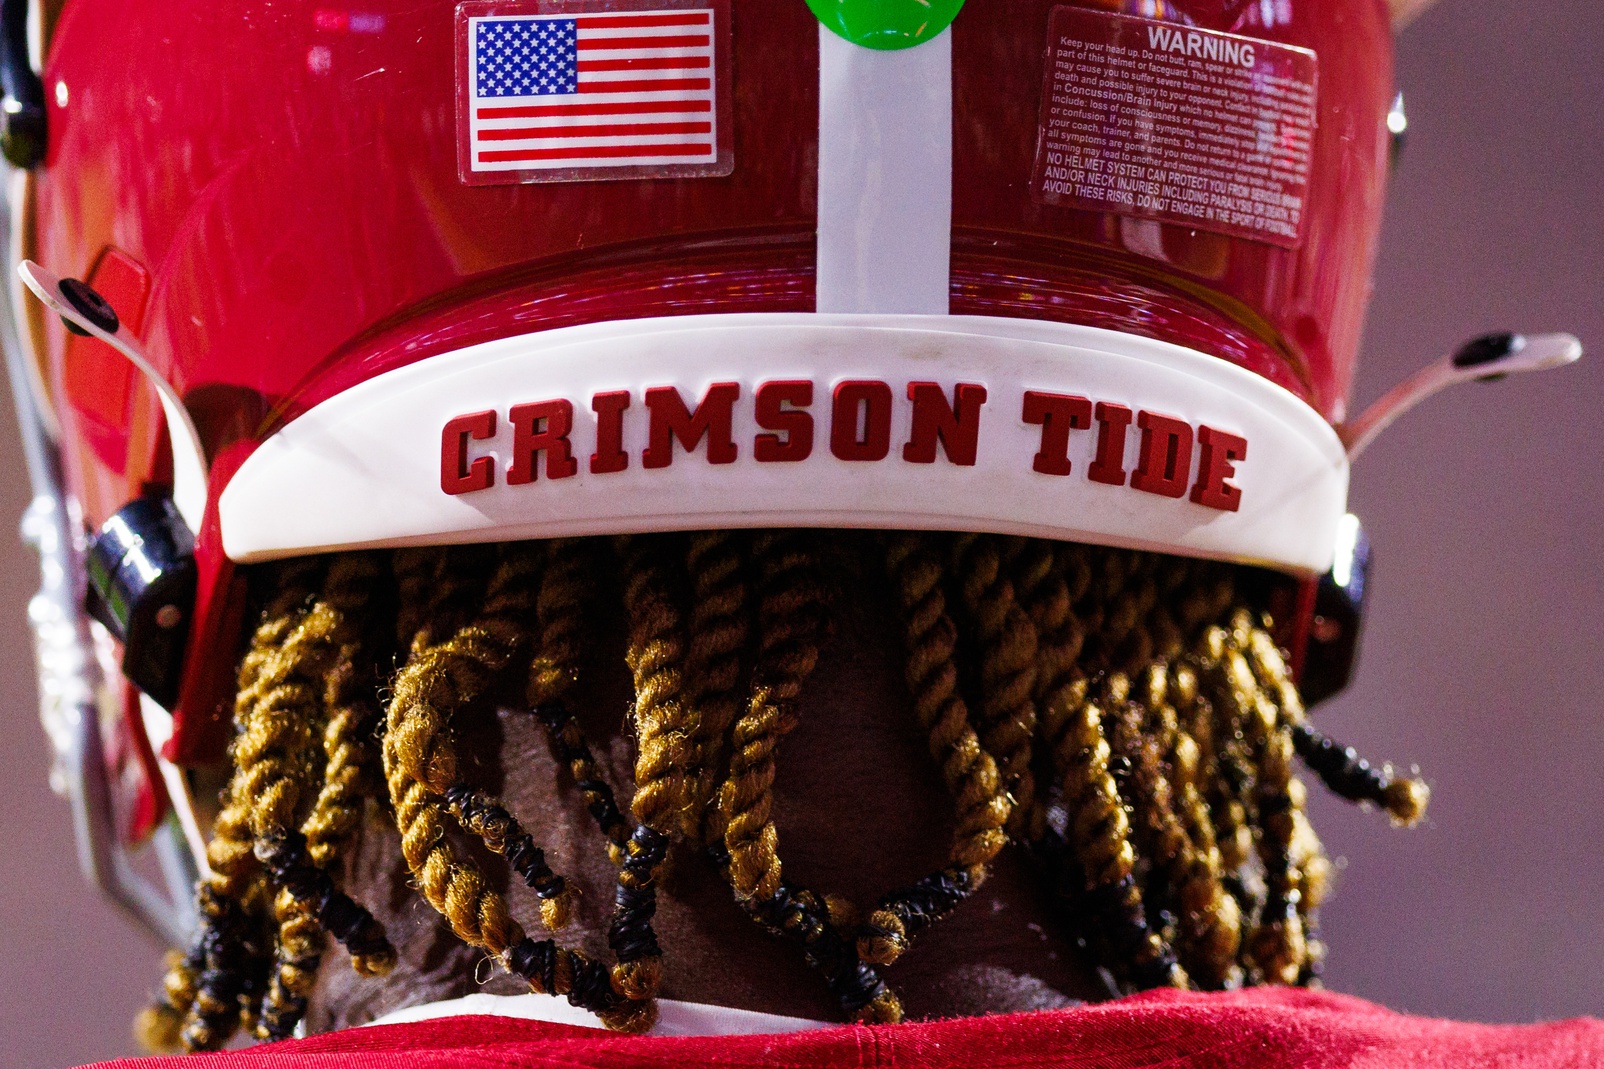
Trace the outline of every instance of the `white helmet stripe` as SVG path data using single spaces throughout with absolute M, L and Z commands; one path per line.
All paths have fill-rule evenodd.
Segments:
M 952 28 L 916 47 L 886 52 L 852 44 L 820 24 L 820 60 L 817 307 L 819 313 L 944 314 L 949 310 L 952 180 Z

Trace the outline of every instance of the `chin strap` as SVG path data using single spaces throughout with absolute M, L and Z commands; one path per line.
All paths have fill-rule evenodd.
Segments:
M 1434 362 L 1393 388 L 1356 419 L 1337 428 L 1351 463 L 1394 421 L 1429 397 L 1447 387 L 1468 381 L 1495 381 L 1511 374 L 1561 367 L 1579 360 L 1584 349 L 1575 336 L 1564 333 L 1532 335 L 1501 333 L 1481 336 L 1465 344 L 1457 352 Z
M 207 499 L 207 461 L 198 430 L 178 391 L 151 362 L 137 337 L 121 322 L 114 309 L 91 286 L 74 279 L 61 279 L 31 260 L 24 260 L 16 269 L 24 282 L 46 307 L 61 317 L 67 329 L 81 336 L 92 336 L 113 347 L 137 367 L 155 390 L 163 407 L 172 455 L 174 505 L 193 534 L 200 529 Z

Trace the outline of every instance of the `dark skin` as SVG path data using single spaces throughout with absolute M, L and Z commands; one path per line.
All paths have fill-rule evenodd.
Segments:
M 836 629 L 802 698 L 799 726 L 780 746 L 774 812 L 786 878 L 819 892 L 842 895 L 861 908 L 946 864 L 953 811 L 912 711 L 903 679 L 899 630 L 887 590 L 870 576 L 858 576 L 836 607 Z M 923 936 L 899 963 L 882 971 L 913 1019 L 1054 1008 L 1110 997 L 1108 989 L 1076 948 L 1028 858 L 1012 846 L 1001 855 L 989 880 L 967 903 Z M 765 934 L 734 902 L 730 888 L 696 849 L 680 845 L 660 890 L 656 928 L 663 951 L 663 997 L 826 1021 L 842 1019 L 819 978 L 795 948 Z M 337 950 L 326 953 L 306 1023 L 312 1033 L 363 1023 L 394 1009 L 475 993 L 520 994 L 528 989 L 460 942 L 410 886 L 392 824 L 373 815 L 349 861 L 344 887 L 383 922 L 401 960 L 385 980 L 362 979 L 346 966 Z M 459 751 L 471 764 L 470 781 L 497 793 L 579 894 L 571 924 L 557 939 L 600 960 L 610 960 L 605 937 L 616 876 L 599 833 L 537 719 L 510 703 L 500 713 L 485 708 L 458 725 Z M 619 729 L 632 696 L 618 628 L 593 650 L 569 702 L 626 807 L 634 745 Z M 536 897 L 520 885 L 509 892 L 513 913 L 541 938 Z M 474 855 L 504 888 L 506 868 L 480 849 Z

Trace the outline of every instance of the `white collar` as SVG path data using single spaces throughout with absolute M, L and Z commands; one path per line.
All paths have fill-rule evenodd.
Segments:
M 572 1006 L 562 999 L 545 995 L 527 994 L 507 996 L 477 993 L 464 997 L 394 1010 L 370 1023 L 376 1025 L 406 1023 L 457 1016 L 496 1016 L 591 1028 L 603 1027 L 591 1012 Z M 836 1027 L 830 1023 L 704 1004 L 658 999 L 659 1020 L 649 1034 L 655 1036 L 689 1036 L 777 1034 Z

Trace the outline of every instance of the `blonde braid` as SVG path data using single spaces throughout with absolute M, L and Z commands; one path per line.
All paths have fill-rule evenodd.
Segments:
M 907 656 L 905 675 L 917 720 L 929 734 L 929 750 L 958 808 L 952 859 L 983 879 L 984 870 L 1008 841 L 1004 829 L 1013 807 L 995 762 L 980 741 L 970 721 L 967 706 L 959 693 L 955 654 L 957 635 L 941 587 L 944 569 L 923 535 L 898 533 L 888 538 L 887 564 L 902 612 Z
M 603 967 L 548 940 L 534 942 L 510 915 L 504 897 L 492 890 L 480 869 L 470 860 L 458 857 L 446 838 L 442 808 L 436 799 L 458 783 L 457 757 L 447 729 L 451 713 L 486 693 L 511 663 L 525 640 L 515 617 L 531 605 L 534 564 L 527 552 L 514 551 L 504 557 L 490 584 L 482 613 L 445 642 L 433 646 L 421 641 L 392 685 L 393 696 L 386 713 L 387 730 L 382 750 L 386 782 L 401 837 L 402 853 L 422 895 L 463 941 L 485 951 L 540 993 L 567 995 L 570 1001 L 596 1011 L 610 1027 L 637 1030 L 649 1028 L 654 1015 L 650 1006 L 621 1009 Z
M 776 746 L 795 725 L 798 699 L 805 681 L 815 669 L 826 624 L 824 594 L 817 578 L 814 559 L 793 533 L 763 532 L 756 537 L 753 552 L 760 579 L 758 626 L 760 648 L 753 672 L 751 697 L 746 711 L 734 725 L 728 775 L 721 789 L 719 807 L 726 821 L 725 844 L 729 857 L 731 882 L 740 900 L 770 900 L 779 890 L 783 870 L 776 852 L 777 836 L 771 813 Z
M 1286 787 L 1289 805 L 1287 816 L 1291 825 L 1287 843 L 1288 879 L 1295 883 L 1293 905 L 1304 936 L 1304 954 L 1296 984 L 1307 985 L 1317 984 L 1326 951 L 1319 937 L 1319 908 L 1327 894 L 1331 865 L 1306 813 L 1306 788 L 1301 781 L 1290 773 Z M 1298 732 L 1305 720 L 1301 699 L 1289 669 L 1268 632 L 1269 620 L 1249 621 L 1242 650 L 1256 681 L 1279 712 L 1277 734 L 1286 737 L 1291 750 L 1297 750 Z M 1414 802 L 1413 781 L 1395 780 L 1387 785 L 1402 787 L 1406 809 Z M 1394 812 L 1395 821 L 1406 823 Z
M 1268 620 L 1250 629 L 1244 653 L 1259 685 L 1269 692 L 1280 712 L 1282 729 L 1289 734 L 1293 748 L 1338 796 L 1380 803 L 1396 825 L 1411 826 L 1423 817 L 1430 793 L 1425 783 L 1414 777 L 1395 778 L 1389 765 L 1376 772 L 1352 750 L 1342 748 L 1308 727 L 1300 696 L 1285 662 L 1268 631 Z M 1297 909 L 1305 930 L 1306 958 L 1298 983 L 1317 984 L 1325 950 L 1318 937 L 1318 910 L 1328 891 L 1331 864 L 1304 811 L 1305 789 L 1295 777 L 1288 785 L 1293 825 L 1289 853 L 1292 870 L 1299 878 Z
M 1415 777 L 1396 777 L 1390 763 L 1377 770 L 1350 749 L 1346 749 L 1321 736 L 1310 727 L 1292 675 L 1268 631 L 1270 623 L 1266 619 L 1252 628 L 1243 651 L 1256 677 L 1282 711 L 1285 724 L 1292 732 L 1294 747 L 1330 790 L 1346 800 L 1375 803 L 1385 810 L 1395 825 L 1409 828 L 1424 818 L 1431 792 L 1426 783 Z
M 868 1023 L 899 1020 L 901 1003 L 876 972 L 973 892 L 1012 833 L 1046 866 L 1067 909 L 1087 918 L 1091 952 L 1129 987 L 1317 981 L 1323 951 L 1315 931 L 1331 868 L 1304 812 L 1305 791 L 1290 767 L 1294 752 L 1340 796 L 1383 806 L 1397 823 L 1420 818 L 1426 785 L 1374 767 L 1311 728 L 1267 620 L 1246 609 L 1263 585 L 1230 567 L 1141 553 L 989 535 L 890 534 L 878 541 L 903 620 L 906 685 L 956 813 L 948 866 L 856 912 L 850 904 L 787 882 L 777 849 L 773 796 L 777 742 L 795 723 L 800 690 L 816 666 L 828 621 L 816 535 L 707 532 L 613 540 L 621 571 L 638 744 L 632 830 L 566 702 L 579 672 L 588 604 L 596 600 L 596 540 L 395 552 L 396 646 L 408 651 L 385 710 L 381 766 L 408 867 L 422 895 L 458 935 L 541 992 L 560 994 L 626 1032 L 651 1026 L 663 967 L 652 919 L 672 835 L 700 841 L 755 921 L 797 944 L 848 1015 Z M 380 928 L 330 878 L 362 815 L 376 663 L 389 658 L 388 636 L 375 645 L 375 559 L 358 554 L 277 564 L 267 611 L 240 666 L 235 769 L 208 851 L 214 872 L 197 892 L 204 936 L 187 957 L 171 959 L 161 998 L 139 1021 L 154 1046 L 220 1047 L 241 1023 L 270 1038 L 289 1034 L 304 1011 L 326 927 L 375 970 L 392 954 Z M 453 731 L 519 678 L 619 866 L 608 965 L 528 935 L 480 867 L 445 838 L 450 817 L 496 852 L 540 894 L 542 918 L 555 929 L 566 919 L 568 887 L 514 817 L 491 796 L 461 781 Z M 976 692 L 974 715 L 959 691 L 962 682 Z
M 1085 693 L 1067 719 L 1056 762 L 1064 769 L 1062 796 L 1068 812 L 1069 839 L 1078 861 L 1091 906 L 1108 924 L 1107 938 L 1117 959 L 1130 964 L 1131 980 L 1140 988 L 1163 986 L 1184 987 L 1189 981 L 1165 941 L 1150 928 L 1141 894 L 1134 877 L 1135 852 L 1130 840 L 1130 827 L 1119 791 L 1109 767 L 1112 753 L 1104 728 L 1103 704 L 1116 708 L 1128 700 L 1129 681 L 1117 674 L 1105 681 L 1101 703 Z
M 530 668 L 525 695 L 533 713 L 545 723 L 557 756 L 567 767 L 607 842 L 609 856 L 620 869 L 609 941 L 619 961 L 609 973 L 611 988 L 631 1001 L 627 1007 L 610 1010 L 613 1020 L 626 1031 L 646 1027 L 656 1012 L 650 1000 L 660 982 L 659 954 L 651 921 L 655 906 L 655 889 L 650 885 L 661 859 L 653 849 L 666 841 L 647 828 L 632 837 L 612 791 L 599 770 L 587 740 L 562 699 L 577 678 L 585 601 L 592 596 L 593 561 L 586 544 L 566 539 L 548 544 L 545 576 L 538 601 L 540 640 Z
M 1015 803 L 1012 831 L 1016 833 L 1036 801 L 1032 770 L 1032 744 L 1038 724 L 1034 693 L 1038 678 L 1038 636 L 1035 626 L 1017 602 L 1013 584 L 1004 572 L 998 537 L 965 533 L 954 540 L 952 556 L 959 579 L 963 605 L 975 628 L 980 655 L 981 740 L 996 761 Z
M 324 680 L 322 745 L 324 757 L 323 783 L 301 830 L 307 839 L 307 851 L 316 866 L 327 869 L 337 862 L 348 846 L 362 815 L 366 796 L 377 781 L 377 754 L 371 742 L 380 716 L 376 703 L 377 679 L 372 667 L 375 661 L 363 623 L 354 621 L 354 606 L 345 608 L 347 619 L 332 664 Z M 371 586 L 379 581 L 382 572 L 376 560 L 362 557 L 363 569 L 356 579 Z
M 1232 719 L 1242 723 L 1247 743 L 1256 759 L 1257 773 L 1252 795 L 1260 827 L 1259 854 L 1264 865 L 1267 896 L 1258 923 L 1245 942 L 1247 964 L 1266 982 L 1289 984 L 1297 982 L 1306 960 L 1306 941 L 1299 907 L 1301 878 L 1292 859 L 1296 801 L 1290 790 L 1293 751 L 1289 733 L 1281 729 L 1279 709 L 1261 690 L 1243 651 L 1248 644 L 1253 620 L 1244 610 L 1233 617 L 1230 629 L 1212 628 L 1206 637 L 1208 666 L 1203 677 L 1217 701 L 1229 707 Z
M 396 953 L 373 916 L 338 890 L 325 872 L 312 863 L 297 823 L 298 810 L 311 787 L 309 756 L 315 726 L 320 722 L 325 688 L 321 684 L 343 648 L 361 643 L 359 612 L 369 604 L 379 570 L 377 560 L 369 554 L 345 554 L 331 562 L 319 598 L 260 673 L 236 745 L 236 763 L 243 773 L 236 792 L 248 805 L 257 858 L 265 863 L 277 888 L 287 889 L 303 911 L 314 917 L 350 950 L 354 968 L 363 975 L 384 975 L 393 967 Z
M 254 836 L 251 829 L 252 807 L 244 791 L 242 739 L 254 713 L 255 703 L 263 697 L 264 679 L 280 663 L 282 648 L 309 613 L 327 568 L 327 558 L 315 557 L 275 563 L 266 570 L 271 593 L 240 666 L 236 692 L 235 717 L 236 738 L 230 749 L 237 769 L 227 790 L 207 848 L 207 861 L 213 875 L 208 882 L 217 893 L 242 900 L 252 882 L 260 876 L 260 866 L 254 854 Z
M 1097 643 L 1108 667 L 1129 674 L 1134 674 L 1157 658 L 1153 637 L 1145 625 L 1158 603 L 1158 586 L 1155 578 L 1156 562 L 1150 554 L 1130 554 L 1130 573 L 1107 604 L 1102 624 L 1097 633 Z
M 484 605 L 477 618 L 440 645 L 426 645 L 426 629 L 419 629 L 414 655 L 394 684 L 384 751 L 386 775 L 395 802 L 397 771 L 445 801 L 446 807 L 463 827 L 508 859 L 510 865 L 540 894 L 543 921 L 554 930 L 566 924 L 569 911 L 567 885 L 545 865 L 544 856 L 514 819 L 491 798 L 458 782 L 456 758 L 447 733 L 447 723 L 458 710 L 485 693 L 529 643 L 521 622 L 535 613 L 542 555 L 525 545 L 506 546 L 487 591 Z M 413 795 L 405 824 L 398 808 L 397 817 L 405 845 L 413 823 L 421 829 L 440 816 L 434 799 Z M 451 852 L 439 843 L 439 850 L 407 858 L 415 873 L 426 870 L 437 881 L 451 874 Z M 455 929 L 462 917 L 447 914 Z M 458 930 L 463 939 L 481 945 Z
M 304 1016 L 322 954 L 323 932 L 317 921 L 303 911 L 288 891 L 279 891 L 273 908 L 277 923 L 276 960 L 255 1032 L 258 1039 L 273 1041 L 290 1038 Z
M 182 1035 L 186 1017 L 196 998 L 198 981 L 205 966 L 205 952 L 203 947 L 194 947 L 186 954 L 175 950 L 167 952 L 161 992 L 156 1001 L 140 1010 L 134 1022 L 134 1036 L 141 1047 L 153 1053 L 170 1053 L 184 1049 Z
M 669 594 L 661 540 L 648 537 L 624 537 L 615 540 L 624 578 L 624 606 L 630 624 L 627 660 L 634 677 L 636 695 L 634 715 L 639 747 L 635 770 L 636 788 L 632 808 L 639 823 L 665 836 L 680 825 L 686 801 L 686 771 L 690 760 L 692 739 L 698 727 L 684 697 L 682 615 Z
M 905 675 L 916 717 L 929 736 L 929 747 L 958 810 L 949 866 L 904 890 L 882 898 L 858 931 L 858 954 L 865 962 L 890 965 L 904 953 L 915 935 L 953 910 L 985 881 L 991 862 L 1007 841 L 1006 828 L 1014 804 L 992 755 L 979 739 L 957 686 L 956 628 L 947 612 L 941 563 L 926 537 L 912 534 L 892 535 L 887 544 L 887 566 L 902 610 L 907 656 Z
M 383 975 L 393 966 L 396 954 L 373 917 L 341 892 L 306 847 L 306 839 L 292 824 L 302 798 L 311 791 L 310 738 L 323 710 L 303 702 L 304 677 L 315 674 L 320 656 L 315 644 L 336 641 L 333 636 L 348 628 L 335 618 L 344 591 L 363 578 L 360 558 L 335 563 L 325 585 L 325 595 L 283 644 L 283 660 L 262 672 L 260 701 L 254 706 L 240 738 L 237 760 L 250 773 L 240 787 L 244 797 L 257 799 L 249 814 L 256 857 L 266 864 L 279 891 L 274 906 L 277 924 L 276 963 L 254 1029 L 261 1039 L 283 1039 L 291 1035 L 306 1009 L 306 997 L 321 956 L 322 930 L 325 925 L 350 949 L 354 968 L 363 975 Z M 348 830 L 327 808 L 313 814 L 314 826 L 327 833 L 323 862 L 332 861 Z M 347 803 L 338 784 L 331 792 L 326 784 L 327 806 Z
M 528 598 L 527 590 L 514 590 L 512 599 L 505 588 L 528 576 L 514 565 L 498 572 L 482 616 L 450 640 L 439 644 L 417 643 L 409 661 L 391 685 L 392 698 L 386 712 L 387 728 L 382 747 L 383 766 L 393 803 L 399 806 L 409 784 L 440 794 L 456 782 L 456 759 L 446 735 L 449 716 L 459 707 L 484 693 L 516 653 L 520 640 L 515 621 L 503 612 L 509 599 L 518 603 Z M 409 854 L 408 860 L 415 873 L 424 865 L 431 843 L 421 842 L 423 853 Z M 408 839 L 406 823 L 401 823 L 404 842 Z
M 1182 662 L 1170 666 L 1168 691 L 1172 702 L 1165 710 L 1165 726 L 1171 735 L 1169 751 L 1180 816 L 1192 847 L 1192 861 L 1181 879 L 1178 895 L 1183 916 L 1183 951 L 1189 972 L 1205 989 L 1236 988 L 1243 979 L 1237 960 L 1241 942 L 1241 913 L 1238 900 L 1226 890 L 1222 876 L 1222 862 L 1211 817 L 1200 789 L 1202 750 L 1197 737 L 1184 724 L 1194 725 L 1199 722 L 1196 672 Z
M 733 727 L 728 773 L 719 791 L 717 824 L 722 820 L 725 838 L 710 851 L 724 869 L 740 903 L 760 924 L 798 944 L 809 964 L 820 972 L 845 1013 L 862 1023 L 894 1023 L 902 1018 L 901 1002 L 873 969 L 861 962 L 831 916 L 830 900 L 783 880 L 772 813 L 775 750 L 780 739 L 794 727 L 801 688 L 815 668 L 827 627 L 826 598 L 817 563 L 805 540 L 794 531 L 768 531 L 756 534 L 751 552 L 758 581 L 758 653 L 752 672 L 751 693 L 747 708 Z
M 315 608 L 288 638 L 278 657 L 263 671 L 259 697 L 249 705 L 235 748 L 240 773 L 234 793 L 246 810 L 253 840 L 260 841 L 279 836 L 296 823 L 296 811 L 309 784 L 307 755 L 312 743 L 312 727 L 318 700 L 312 677 L 319 667 L 306 661 L 320 651 L 315 647 L 329 627 L 328 615 Z
M 1228 685 L 1221 691 L 1221 680 L 1227 679 L 1220 665 L 1225 655 L 1225 631 L 1219 627 L 1210 627 L 1199 637 L 1187 662 L 1198 673 L 1199 693 L 1193 712 L 1193 734 L 1204 751 L 1207 788 L 1205 794 L 1229 887 L 1238 899 L 1244 918 L 1255 912 L 1259 905 L 1240 876 L 1254 854 L 1253 830 L 1248 821 L 1248 806 L 1257 775 L 1248 740 L 1251 733 L 1242 704 L 1232 699 Z
M 255 693 L 262 676 L 292 631 L 302 622 L 321 588 L 329 561 L 328 557 L 305 557 L 276 562 L 265 567 L 261 574 L 262 584 L 267 587 L 266 601 L 262 608 L 259 621 L 243 655 L 237 677 L 236 702 L 236 730 L 242 726 L 238 719 L 248 707 L 243 696 Z
M 249 975 L 262 951 L 248 936 L 255 924 L 247 904 L 256 898 L 263 876 L 253 848 L 250 802 L 240 792 L 244 774 L 238 765 L 206 848 L 210 874 L 196 891 L 201 926 L 190 954 L 180 960 L 163 981 L 165 997 L 136 1023 L 142 1039 L 154 1049 L 212 1050 L 225 1045 L 238 1026 L 242 1001 L 251 997 Z M 277 563 L 262 572 L 271 590 L 239 670 L 235 716 L 236 730 L 242 731 L 271 664 L 276 661 L 280 647 L 303 619 L 317 590 L 325 564 L 320 558 Z
M 661 983 L 661 952 L 651 922 L 656 910 L 656 879 L 666 858 L 672 833 L 685 825 L 688 796 L 687 770 L 693 754 L 698 725 L 684 693 L 682 618 L 669 590 L 663 539 L 637 536 L 613 540 L 623 571 L 625 612 L 630 625 L 626 657 L 635 685 L 634 723 L 638 742 L 632 810 L 639 825 L 624 847 L 608 940 L 618 960 L 613 970 L 613 986 L 634 1001 L 650 1001 Z
M 546 569 L 538 600 L 539 642 L 531 666 L 525 697 L 533 712 L 544 721 L 560 760 L 566 764 L 589 810 L 607 841 L 607 849 L 614 864 L 622 864 L 630 830 L 617 805 L 613 791 L 602 776 L 582 730 L 562 702 L 577 677 L 585 601 L 594 599 L 594 559 L 586 544 L 576 540 L 556 540 L 548 543 Z
M 584 543 L 569 539 L 550 541 L 545 547 L 545 568 L 536 603 L 539 634 L 526 689 L 526 700 L 532 706 L 562 699 L 577 678 L 584 623 L 584 603 L 594 596 L 593 560 Z
M 1067 567 L 1060 550 L 1062 545 L 1038 539 L 1017 539 L 1018 551 L 1009 553 L 1010 573 L 1019 604 L 1036 628 L 1038 639 L 1036 697 L 1039 717 L 1045 713 L 1040 707 L 1048 696 L 1064 684 L 1066 676 L 1074 672 L 1085 641 L 1085 630 L 1074 610 L 1074 596 L 1067 579 Z M 1044 737 L 1049 734 L 1040 723 Z
M 553 932 L 564 928 L 570 920 L 572 895 L 565 879 L 551 871 L 544 853 L 506 808 L 490 794 L 456 781 L 441 791 L 447 810 L 464 830 L 478 837 L 488 849 L 504 858 L 510 867 L 539 897 L 542 923 Z M 506 633 L 509 657 L 526 653 L 527 637 L 520 628 L 537 610 L 546 556 L 544 548 L 516 545 L 503 548 L 487 597 L 487 605 L 476 626 L 498 628 Z M 426 650 L 429 631 L 419 631 L 419 644 Z
M 1234 961 L 1240 942 L 1240 916 L 1235 900 L 1226 893 L 1219 874 L 1219 861 L 1210 827 L 1199 833 L 1187 823 L 1187 791 L 1197 800 L 1187 773 L 1180 769 L 1191 740 L 1183 736 L 1169 693 L 1169 672 L 1161 664 L 1144 671 L 1138 699 L 1145 714 L 1138 722 L 1146 738 L 1135 748 L 1133 785 L 1149 840 L 1152 867 L 1163 875 L 1180 919 L 1179 951 L 1189 974 L 1206 987 L 1234 986 L 1239 980 Z M 1171 774 L 1165 775 L 1165 761 L 1170 761 Z
M 332 704 L 321 733 L 325 759 L 324 780 L 310 814 L 301 829 L 307 838 L 308 854 L 318 867 L 328 869 L 343 856 L 360 821 L 377 757 L 371 742 L 375 721 L 375 711 L 364 696 Z M 334 681 L 349 669 L 351 663 L 342 659 L 330 681 L 331 689 L 339 685 Z
M 427 547 L 397 550 L 391 560 L 398 587 L 397 640 L 399 648 L 411 655 L 445 641 L 472 617 L 498 562 L 496 547 L 472 545 L 456 547 Z
M 1082 558 L 1073 563 L 1067 552 L 1069 546 L 1028 538 L 1013 560 L 1012 572 L 1020 604 L 1038 630 L 1038 672 L 1034 696 L 1038 713 L 1039 759 L 1055 784 L 1062 780 L 1063 769 L 1058 759 L 1071 715 L 1084 694 L 1085 678 L 1079 664 L 1087 632 L 1074 607 L 1078 596 L 1083 596 L 1090 574 Z M 1038 789 L 1026 828 L 1028 841 L 1039 842 L 1047 830 L 1047 815 L 1051 798 L 1048 791 Z M 1070 576 L 1079 580 L 1079 590 L 1071 589 Z
M 1257 797 L 1261 827 L 1260 854 L 1266 867 L 1267 899 L 1258 925 L 1247 945 L 1247 959 L 1268 982 L 1296 984 L 1308 959 L 1301 899 L 1302 875 L 1293 856 L 1297 822 L 1298 799 L 1291 788 L 1293 751 L 1290 739 L 1282 732 L 1271 732 L 1261 740 L 1262 752 Z
M 693 594 L 686 673 L 689 685 L 688 700 L 696 711 L 693 761 L 688 771 L 691 783 L 685 832 L 691 837 L 719 841 L 723 839 L 722 807 L 708 806 L 721 779 L 725 737 L 741 713 L 741 658 L 749 637 L 749 591 L 743 574 L 745 557 L 749 554 L 750 537 L 725 531 L 696 532 L 690 536 L 687 560 Z

